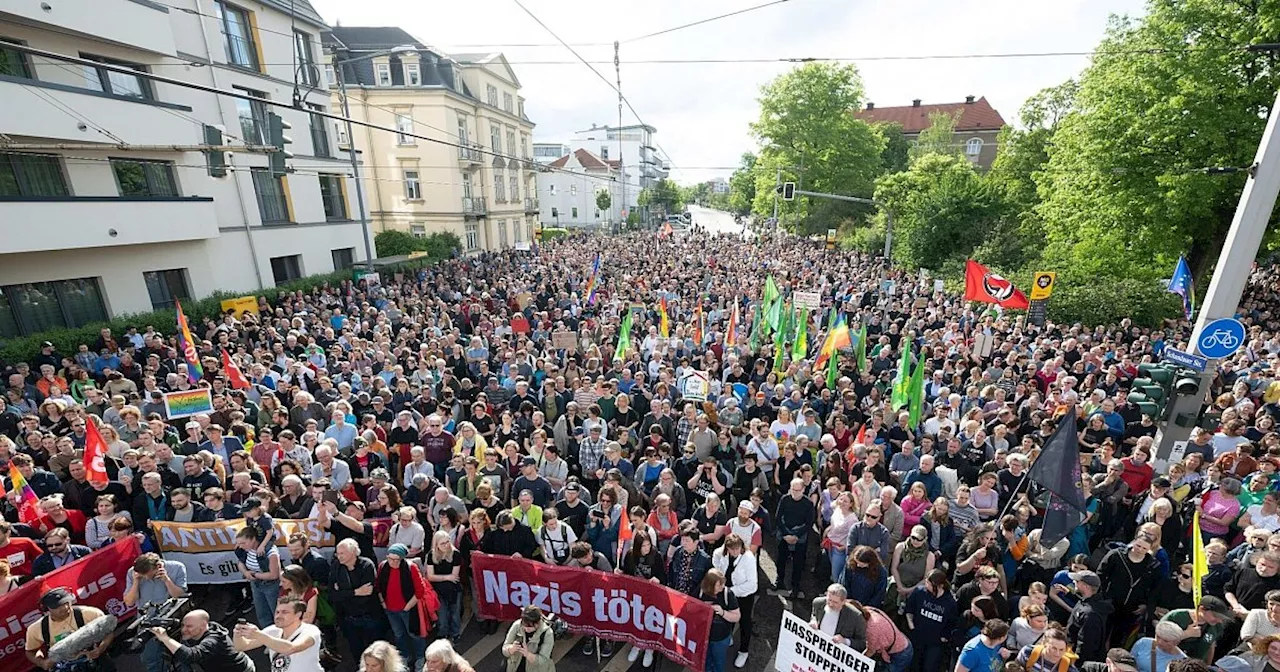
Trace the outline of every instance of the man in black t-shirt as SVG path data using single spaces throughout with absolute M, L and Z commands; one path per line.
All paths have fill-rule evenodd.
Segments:
M 345 513 L 340 513 L 336 504 L 332 502 L 325 502 L 319 509 L 319 521 L 321 526 L 331 532 L 337 542 L 347 539 L 352 539 L 358 544 L 361 556 L 377 563 L 377 558 L 374 552 L 373 541 L 374 534 L 372 525 L 364 520 L 365 506 L 360 502 L 352 501 L 347 503 Z
M 590 507 L 580 498 L 581 485 L 575 482 L 571 482 L 565 486 L 562 497 L 554 505 L 563 524 L 568 524 L 578 538 L 582 538 L 585 532 Z

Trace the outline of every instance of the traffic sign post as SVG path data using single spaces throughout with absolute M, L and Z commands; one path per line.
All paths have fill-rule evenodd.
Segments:
M 1246 330 L 1243 324 L 1233 318 L 1221 318 L 1208 323 L 1200 331 L 1195 347 L 1202 356 L 1211 359 L 1220 359 L 1229 357 L 1237 352 L 1244 344 L 1246 337 Z

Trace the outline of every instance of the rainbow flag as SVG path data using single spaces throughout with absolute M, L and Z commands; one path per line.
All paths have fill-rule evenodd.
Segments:
M 736 298 L 733 303 L 733 307 L 729 317 L 728 324 L 726 330 L 726 344 L 733 345 L 736 339 L 736 333 L 739 320 L 739 315 L 740 305 Z
M 669 338 L 670 334 L 670 323 L 667 305 L 665 297 L 660 297 L 658 308 L 660 328 L 659 330 L 662 338 Z
M 599 251 L 595 256 L 587 283 L 586 294 L 586 304 L 591 306 L 594 302 L 594 294 L 598 281 L 601 262 L 601 256 Z
M 34 491 L 25 479 L 17 467 L 11 463 L 9 468 L 11 485 L 11 491 L 21 493 L 17 504 L 20 522 L 27 524 L 34 524 L 40 518 L 39 500 Z
M 182 309 L 179 301 L 175 301 L 176 307 L 177 323 L 179 331 L 178 337 L 180 349 L 188 366 L 188 374 L 190 382 L 195 383 L 203 376 L 203 372 L 193 338 L 192 338 L 187 319 Z

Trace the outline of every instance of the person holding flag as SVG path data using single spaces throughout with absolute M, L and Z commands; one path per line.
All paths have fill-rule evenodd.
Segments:
M 188 322 L 179 301 L 175 300 L 177 324 L 179 332 L 178 336 L 179 348 L 187 365 L 188 378 L 192 384 L 196 383 L 204 374 L 196 346 L 196 342 L 192 337 Z

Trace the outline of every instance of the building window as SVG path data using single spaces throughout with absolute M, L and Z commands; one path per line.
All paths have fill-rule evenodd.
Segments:
M 334 122 L 335 136 L 339 145 L 344 146 L 348 145 L 348 138 L 344 122 Z
M 331 64 L 325 64 L 324 68 L 326 84 L 329 88 L 337 85 L 337 76 L 335 67 Z
M 178 196 L 172 162 L 111 158 L 110 162 L 118 185 L 120 195 L 125 197 L 146 198 L 172 198 Z
M 494 154 L 502 154 L 501 130 L 497 124 L 490 125 L 491 137 L 491 144 Z
M 464 144 L 469 143 L 469 133 L 465 116 L 460 113 L 457 117 L 457 132 L 459 143 Z M 463 150 L 460 147 L 460 152 Z
M 509 185 L 511 201 L 517 204 L 520 200 L 519 191 L 519 180 L 517 175 L 509 175 Z
M 516 136 L 514 132 L 509 129 L 506 133 L 507 150 L 510 156 L 514 157 L 517 151 Z
M 326 220 L 344 220 L 349 219 L 346 207 L 342 176 L 336 175 L 320 174 L 319 178 L 320 188 Z
M 354 264 L 354 247 L 335 249 L 331 250 L 331 255 L 333 263 L 333 267 L 335 271 L 343 270 L 351 268 Z
M 426 226 L 421 224 L 411 224 L 410 229 L 411 235 L 415 238 L 426 238 L 427 235 L 426 230 Z
M 549 184 L 549 195 L 554 197 L 557 193 L 557 185 L 553 183 L 554 184 Z
M 216 0 L 214 4 L 216 15 L 220 22 L 224 38 L 226 56 L 228 63 L 257 70 L 259 65 L 250 16 L 248 11 L 228 4 L 220 0 Z
M 496 87 L 492 85 L 486 85 L 487 100 L 488 104 L 494 107 L 498 107 L 498 91 Z
M 495 171 L 494 176 L 494 180 L 495 202 L 502 203 L 506 202 L 505 178 L 503 171 Z
M 607 161 L 609 159 L 608 146 L 606 145 L 600 145 L 600 156 L 602 159 Z
M 528 142 L 528 136 L 524 134 L 521 134 L 521 157 L 527 160 L 530 159 L 529 147 Z
M 274 282 L 279 285 L 302 277 L 301 259 L 300 255 L 287 255 L 289 256 L 274 257 L 270 259 Z
M 251 172 L 261 218 L 263 223 L 290 221 L 289 210 L 282 176 L 273 176 L 266 168 L 252 168 Z
M 20 44 L 20 42 L 0 37 L 0 75 L 10 77 L 26 79 L 33 79 L 28 59 L 24 53 L 3 47 L 4 43 Z
M 512 220 L 512 231 L 514 239 L 514 243 L 518 245 L 523 242 L 523 227 L 519 220 Z
M 558 210 L 558 208 L 553 206 L 551 209 L 551 216 L 554 218 L 558 219 L 559 215 Z
M 0 335 L 9 337 L 35 333 L 61 327 L 78 327 L 108 319 L 101 293 L 98 277 L 12 285 L 0 288 Z
M 408 114 L 396 114 L 397 143 L 400 145 L 410 145 L 415 144 L 415 139 L 411 136 L 414 132 L 414 125 L 413 120 Z
M 241 129 L 241 138 L 245 144 L 265 145 L 267 139 L 268 113 L 266 106 L 263 102 L 236 98 L 236 107 Z M 234 87 L 238 91 L 257 98 L 268 98 L 264 92 Z
M 575 219 L 578 217 L 578 208 L 576 207 L 572 207 L 571 217 Z
M 462 178 L 462 189 L 464 198 L 470 199 L 473 195 L 473 191 L 472 178 L 470 173 L 463 173 Z
M 419 177 L 419 172 L 415 170 L 406 170 L 403 172 L 406 192 L 406 198 L 409 200 L 422 200 L 422 195 L 421 185 Z
M 391 86 L 392 82 L 390 64 L 388 63 L 375 63 L 376 81 L 378 86 Z
M 578 189 L 576 184 L 571 184 L 571 190 L 570 195 L 572 196 L 576 196 L 578 192 Z
M 404 80 L 406 85 L 411 86 L 418 86 L 421 84 L 420 63 L 405 63 L 403 67 Z
M 978 138 L 971 138 L 966 143 L 965 148 L 967 157 L 977 157 L 980 153 L 984 144 L 982 139 Z
M 514 100 L 512 94 L 508 93 L 503 93 L 503 109 L 508 113 L 514 113 Z
M 298 80 L 306 85 L 314 87 L 318 84 L 318 70 L 314 64 L 311 36 L 305 32 L 294 31 L 294 39 L 297 73 Z
M 325 158 L 331 158 L 332 154 L 325 124 L 326 122 L 325 118 L 315 113 L 324 111 L 323 107 L 318 105 L 307 105 L 312 112 L 309 116 L 311 137 L 312 138 L 313 150 L 315 156 Z
M 478 226 L 472 222 L 465 225 L 465 241 L 466 249 L 471 250 L 476 250 L 479 246 Z
M 508 238 L 507 234 L 508 228 L 508 224 L 507 220 L 500 220 L 498 228 L 498 239 L 499 249 L 506 249 L 508 245 Z
M 149 82 L 138 76 L 92 66 L 83 66 L 87 88 L 120 97 L 150 100 L 154 98 Z M 146 67 L 122 61 L 82 53 L 81 58 L 110 65 L 126 67 L 139 72 L 146 72 Z
M 59 157 L 55 155 L 0 152 L 0 197 L 48 197 L 69 196 L 69 191 L 62 170 Z
M 190 299 L 190 294 L 187 282 L 187 274 L 186 269 L 170 269 L 164 270 L 144 272 L 144 280 L 148 290 L 153 310 L 161 310 L 173 308 L 176 300 Z
M 524 102 L 522 98 L 521 100 L 517 101 L 517 114 L 523 119 L 525 114 L 524 111 Z

